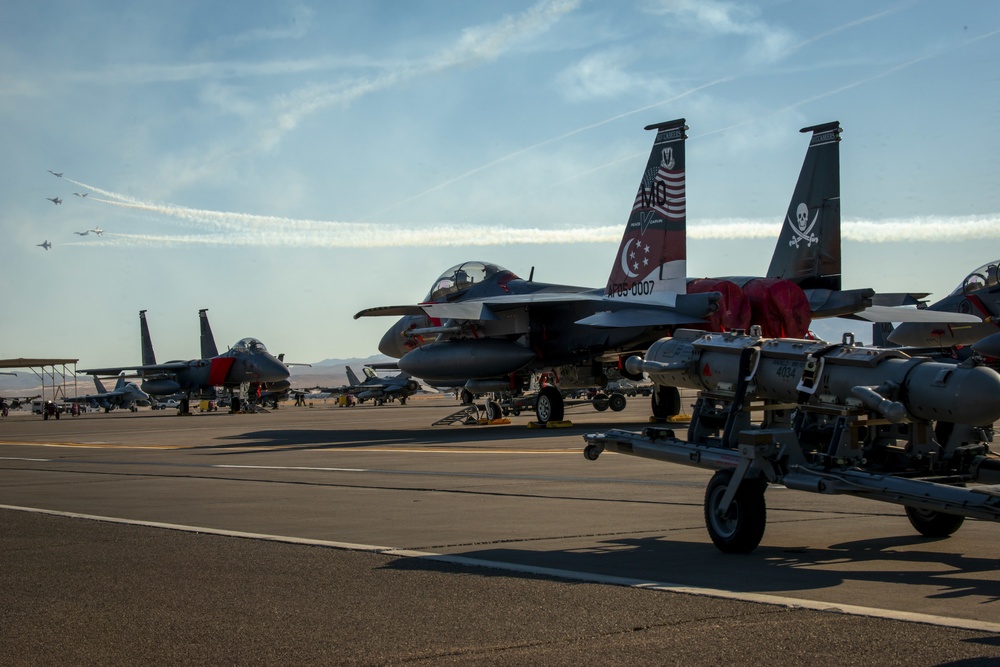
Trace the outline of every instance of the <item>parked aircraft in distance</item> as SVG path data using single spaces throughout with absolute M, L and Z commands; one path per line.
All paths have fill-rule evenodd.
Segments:
M 9 409 L 18 409 L 22 407 L 30 407 L 33 400 L 40 398 L 40 395 L 33 395 L 35 396 L 23 397 L 14 397 L 0 396 L 0 407 L 5 406 Z
M 51 170 L 47 170 L 49 173 L 57 177 L 61 177 L 63 176 L 63 172 L 58 172 L 58 173 Z
M 98 377 L 94 376 L 95 387 L 98 393 L 90 395 L 65 398 L 65 402 L 86 403 L 94 407 L 100 407 L 107 413 L 116 408 L 127 409 L 132 412 L 137 411 L 137 405 L 147 406 L 151 404 L 150 396 L 144 392 L 134 383 L 125 381 L 124 372 L 119 377 L 115 387 L 112 391 L 107 391 Z
M 52 202 L 56 205 L 61 205 L 62 201 L 62 199 L 57 196 L 58 197 L 50 198 L 45 198 L 48 200 Z
M 355 396 L 360 404 L 371 399 L 376 406 L 398 399 L 401 405 L 406 403 L 407 398 L 421 388 L 420 383 L 404 372 L 388 377 L 380 377 L 372 367 L 364 366 L 365 381 L 361 381 L 350 366 L 345 366 L 349 384 L 344 386 L 336 387 L 317 387 L 310 390 L 311 394 L 340 395 L 349 394 Z
M 142 364 L 138 365 L 82 370 L 83 373 L 94 375 L 117 375 L 124 371 L 137 371 L 142 379 L 142 389 L 150 395 L 163 396 L 181 392 L 184 396 L 181 412 L 186 414 L 190 399 L 196 397 L 215 398 L 214 387 L 221 386 L 233 393 L 245 384 L 252 391 L 262 390 L 273 383 L 287 382 L 289 375 L 288 368 L 278 359 L 271 355 L 260 341 L 254 338 L 245 338 L 236 343 L 228 352 L 209 357 L 184 361 L 156 362 L 144 310 L 140 310 L 140 325 Z
M 443 272 L 421 304 L 365 309 L 354 317 L 389 315 L 403 316 L 383 337 L 378 347 L 382 353 L 399 359 L 399 368 L 436 386 L 463 386 L 474 394 L 489 392 L 520 392 L 529 387 L 532 374 L 546 374 L 549 380 L 538 394 L 535 413 L 540 422 L 563 420 L 564 404 L 560 390 L 605 385 L 607 366 L 618 367 L 630 352 L 642 350 L 680 324 L 701 324 L 718 306 L 719 292 L 686 294 L 686 253 L 685 120 L 678 120 L 647 126 L 656 136 L 605 288 L 589 288 L 533 282 L 533 272 L 526 281 L 498 265 L 485 262 L 465 262 Z
M 52 244 L 46 240 L 41 244 L 35 244 L 39 247 L 43 247 L 46 251 L 50 249 L 52 246 Z
M 969 345 L 1000 331 L 1000 260 L 998 260 L 979 267 L 966 276 L 958 286 L 947 296 L 922 310 L 929 318 L 941 313 L 942 322 L 902 322 L 886 336 L 889 342 L 900 346 L 944 348 Z M 955 313 L 973 315 L 977 321 L 957 323 L 947 321 L 943 316 Z

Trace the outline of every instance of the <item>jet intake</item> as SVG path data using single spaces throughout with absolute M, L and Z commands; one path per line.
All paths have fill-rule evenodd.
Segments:
M 533 351 L 510 341 L 495 339 L 448 341 L 425 346 L 412 351 L 400 359 L 398 363 L 400 370 L 432 383 L 436 381 L 489 379 L 504 376 L 519 370 L 533 361 L 536 355 Z

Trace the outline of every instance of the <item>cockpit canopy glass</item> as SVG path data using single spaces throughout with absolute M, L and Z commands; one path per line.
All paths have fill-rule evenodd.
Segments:
M 510 274 L 514 279 L 518 278 L 506 269 L 495 264 L 477 261 L 469 261 L 453 267 L 444 272 L 434 283 L 424 302 L 431 302 L 440 301 L 449 295 L 467 289 L 473 285 L 478 284 L 499 274 Z
M 953 292 L 952 294 L 957 294 L 974 292 L 986 288 L 994 291 L 1000 284 L 1000 276 L 997 275 L 1000 270 L 1000 260 L 983 265 L 972 272 L 971 272 Z
M 253 353 L 267 352 L 265 345 L 257 339 L 253 338 L 244 338 L 235 344 L 232 349 L 237 351 Z

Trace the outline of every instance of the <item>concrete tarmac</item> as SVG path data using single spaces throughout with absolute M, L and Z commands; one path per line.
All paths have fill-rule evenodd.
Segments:
M 582 434 L 614 427 L 640 428 L 648 412 L 647 399 L 634 399 L 622 414 L 572 408 L 572 429 L 528 430 L 524 414 L 508 426 L 430 427 L 431 422 L 458 409 L 451 398 L 437 397 L 386 406 L 282 408 L 269 414 L 176 416 L 152 411 L 48 420 L 17 416 L 0 421 L 0 634 L 0 653 L 8 664 L 179 662 L 378 664 L 569 664 L 597 658 L 609 664 L 717 664 L 738 659 L 777 664 L 996 664 L 1000 659 L 1000 584 L 995 545 L 999 525 L 971 520 L 951 538 L 933 541 L 915 534 L 899 507 L 856 499 L 821 496 L 772 487 L 767 492 L 768 526 L 761 546 L 747 557 L 719 554 L 705 531 L 701 500 L 711 472 L 606 453 L 595 463 L 582 457 Z

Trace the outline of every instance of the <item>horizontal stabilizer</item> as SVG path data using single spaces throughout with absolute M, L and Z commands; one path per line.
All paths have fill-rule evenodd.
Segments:
M 874 305 L 850 316 L 853 319 L 858 319 L 871 322 L 919 322 L 944 324 L 953 323 L 975 323 L 982 322 L 981 318 L 971 314 L 956 313 L 904 307 L 895 307 Z
M 703 324 L 705 320 L 689 316 L 671 309 L 643 308 L 629 308 L 620 310 L 600 312 L 578 320 L 576 324 L 607 328 L 615 328 L 672 326 L 684 324 Z

